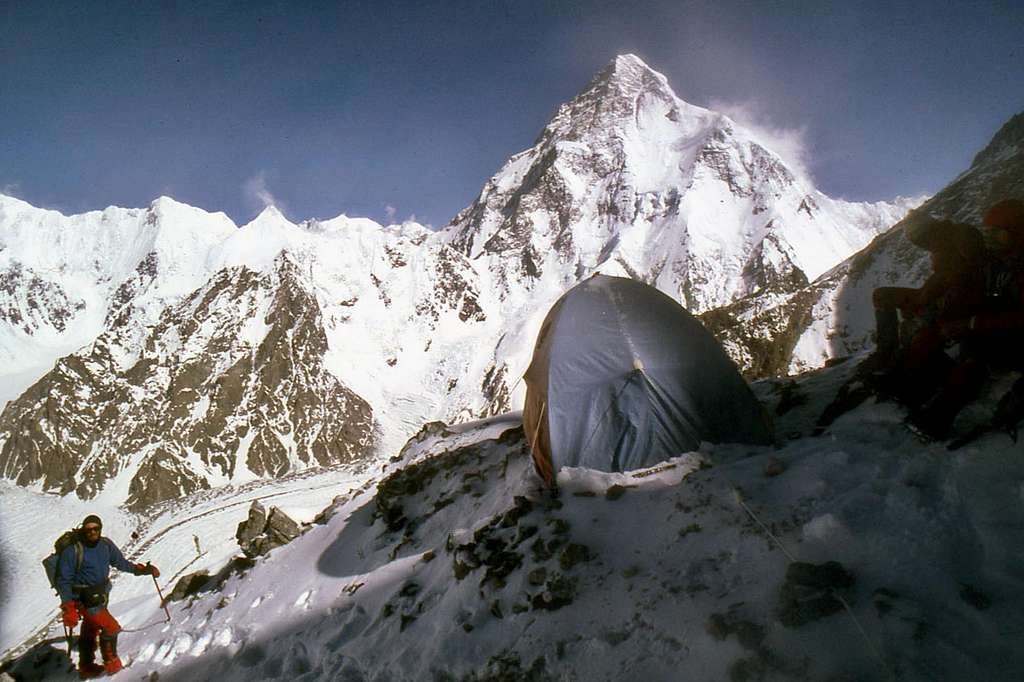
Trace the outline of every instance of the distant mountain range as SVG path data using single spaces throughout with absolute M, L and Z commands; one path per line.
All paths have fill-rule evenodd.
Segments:
M 484 186 L 478 198 L 438 232 L 413 223 L 387 226 L 343 216 L 293 224 L 272 206 L 240 229 L 221 213 L 211 214 L 162 196 L 146 209 L 113 208 L 69 217 L 0 195 L 0 385 L 0 402 L 0 475 L 22 485 L 143 507 L 194 491 L 317 466 L 356 465 L 396 451 L 424 422 L 465 420 L 516 409 L 524 391 L 519 379 L 529 360 L 536 331 L 549 306 L 566 288 L 598 271 L 650 282 L 702 316 L 749 377 L 811 368 L 865 346 L 871 328 L 865 291 L 877 281 L 895 281 L 883 263 L 898 263 L 901 282 L 925 275 L 925 264 L 893 227 L 919 199 L 869 204 L 832 200 L 729 117 L 685 103 L 675 96 L 665 79 L 631 54 L 609 63 L 577 97 L 560 107 L 533 147 L 513 156 Z M 1019 115 L 954 183 L 926 205 L 939 213 L 971 218 L 997 192 L 1022 194 Z

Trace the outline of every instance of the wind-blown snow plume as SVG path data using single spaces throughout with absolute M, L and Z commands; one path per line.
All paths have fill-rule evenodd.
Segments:
M 810 166 L 812 159 L 806 140 L 807 131 L 806 127 L 793 128 L 774 125 L 764 111 L 764 107 L 753 100 L 742 102 L 729 102 L 712 99 L 709 106 L 713 109 L 721 112 L 746 129 L 767 148 L 777 154 L 793 172 L 808 180 L 813 180 Z
M 285 208 L 281 201 L 273 195 L 268 187 L 265 170 L 260 172 L 246 180 L 243 187 L 246 196 L 258 206 L 261 208 L 274 207 L 285 213 Z

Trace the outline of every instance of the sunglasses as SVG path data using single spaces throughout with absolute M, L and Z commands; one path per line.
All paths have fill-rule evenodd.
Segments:
M 94 532 L 100 533 L 101 527 L 99 526 L 85 526 L 82 530 L 87 533 Z

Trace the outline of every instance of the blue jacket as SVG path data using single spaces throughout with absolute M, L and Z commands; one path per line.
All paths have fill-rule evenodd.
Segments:
M 111 565 L 123 571 L 138 575 L 137 567 L 128 561 L 117 546 L 110 540 L 104 537 L 99 540 L 93 548 L 82 542 L 82 565 L 76 569 L 76 552 L 74 543 L 66 547 L 60 555 L 57 570 L 57 587 L 62 603 L 76 598 L 73 585 L 99 586 L 107 584 Z

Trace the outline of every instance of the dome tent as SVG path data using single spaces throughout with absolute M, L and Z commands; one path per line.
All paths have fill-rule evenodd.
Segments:
M 538 472 L 553 487 L 557 470 L 565 466 L 579 466 L 605 471 L 628 471 L 647 467 L 696 448 L 701 441 L 770 444 L 772 434 L 765 411 L 713 336 L 687 311 L 659 290 L 631 279 L 595 275 L 567 291 L 552 307 L 541 326 L 530 365 L 524 376 L 527 388 L 523 417 L 524 427 Z

